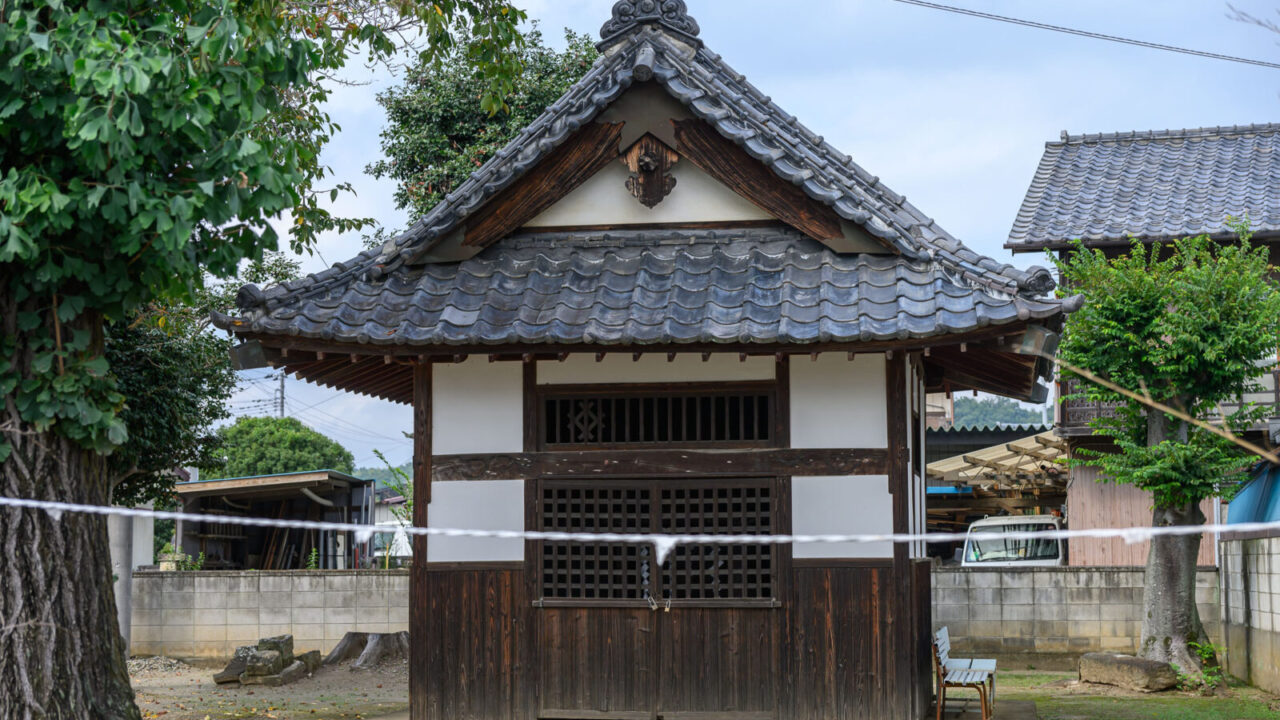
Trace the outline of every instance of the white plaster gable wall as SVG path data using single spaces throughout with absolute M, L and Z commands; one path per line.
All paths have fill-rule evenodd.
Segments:
M 433 427 L 432 450 L 434 455 L 491 453 L 517 453 L 523 451 L 523 369 L 519 362 L 489 362 L 486 356 L 472 356 L 462 363 L 433 365 L 432 423 Z
M 892 496 L 888 491 L 888 477 L 883 475 L 869 476 L 826 476 L 796 477 L 792 479 L 793 533 L 798 534 L 892 533 Z M 793 546 L 793 558 L 891 558 L 893 553 L 892 543 L 801 543 Z
M 537 384 L 554 384 L 639 383 L 666 382 L 746 381 L 773 380 L 776 374 L 776 360 L 772 357 L 751 357 L 741 360 L 737 354 L 713 354 L 704 362 L 698 353 L 679 354 L 670 362 L 663 353 L 644 354 L 636 361 L 629 353 L 609 354 L 599 361 L 589 354 L 570 355 L 563 362 L 545 361 L 538 363 Z
M 881 354 L 860 354 L 850 361 L 845 353 L 822 353 L 815 361 L 803 356 L 794 357 L 790 364 L 791 443 L 794 448 L 887 448 L 885 357 Z
M 429 525 L 435 527 L 498 530 L 524 530 L 524 480 L 486 480 L 482 481 L 456 481 L 432 483 L 432 498 L 428 511 Z M 521 539 L 471 538 L 432 536 L 428 542 L 428 562 L 471 562 L 522 561 L 524 557 L 524 545 Z
M 611 163 L 568 195 L 527 223 L 526 227 L 549 227 L 608 224 L 613 225 L 723 221 L 770 220 L 772 216 L 706 174 L 683 158 L 671 169 L 677 183 L 670 194 L 654 208 L 647 208 L 631 196 L 625 185 L 629 172 L 621 160 Z M 625 150 L 646 133 L 651 133 L 672 148 L 676 146 L 671 120 L 692 118 L 686 108 L 655 84 L 642 84 L 622 94 L 600 117 L 599 122 L 624 122 L 620 149 Z
M 670 194 L 653 208 L 646 207 L 630 194 L 626 187 L 629 171 L 619 159 L 608 165 L 556 203 L 526 223 L 526 227 L 552 227 L 594 225 L 610 225 L 769 220 L 773 217 L 706 174 L 687 160 L 680 160 L 670 171 L 677 182 Z

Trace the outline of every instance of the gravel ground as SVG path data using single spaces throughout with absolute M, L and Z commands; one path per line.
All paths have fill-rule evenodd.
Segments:
M 372 671 L 351 671 L 347 664 L 321 668 L 313 676 L 283 687 L 269 688 L 260 686 L 242 687 L 236 684 L 217 686 L 211 676 L 222 667 L 194 667 L 172 658 L 136 658 L 129 661 L 130 674 L 138 705 L 144 718 L 170 720 L 295 720 L 303 718 L 322 720 L 373 718 L 406 710 L 408 705 L 408 670 L 405 662 L 389 662 Z

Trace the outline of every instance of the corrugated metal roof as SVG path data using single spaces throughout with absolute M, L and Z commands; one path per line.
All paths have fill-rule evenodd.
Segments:
M 1090 242 L 1117 242 L 1132 237 L 1150 240 L 1174 239 L 1202 234 L 1231 236 L 1226 218 L 1247 216 L 1255 233 L 1280 233 L 1280 123 L 1104 134 L 1064 135 L 1061 141 L 1049 142 L 1009 236 L 1007 247 L 1019 251 L 1058 246 L 1077 238 Z

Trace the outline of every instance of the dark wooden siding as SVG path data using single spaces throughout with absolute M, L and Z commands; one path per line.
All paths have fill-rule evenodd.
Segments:
M 890 562 L 812 561 L 796 562 L 780 608 L 675 607 L 671 609 L 596 607 L 534 608 L 522 571 L 506 568 L 430 569 L 428 681 L 413 688 L 414 702 L 432 720 L 544 718 L 640 720 L 657 717 L 726 717 L 825 720 L 830 718 L 890 720 L 920 717 L 927 702 L 928 667 L 924 665 L 928 628 L 928 566 L 917 563 L 908 578 L 896 578 Z M 908 585 L 911 603 L 894 603 L 892 588 Z

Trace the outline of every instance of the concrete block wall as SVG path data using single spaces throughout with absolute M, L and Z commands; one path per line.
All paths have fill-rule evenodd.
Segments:
M 182 572 L 136 571 L 132 580 L 131 652 L 135 655 L 162 655 L 181 658 L 229 658 L 237 646 L 254 643 L 261 637 L 292 633 L 298 651 L 319 650 L 327 653 L 347 631 L 394 632 L 408 629 L 408 570 L 347 570 L 343 571 L 216 571 Z
M 1224 541 L 1221 545 L 1223 600 L 1222 616 L 1226 624 L 1225 645 L 1228 671 L 1233 675 L 1269 692 L 1280 693 L 1280 556 L 1280 538 L 1258 538 L 1256 539 Z
M 934 630 L 947 625 L 956 655 L 982 654 L 1045 668 L 1070 665 L 1083 653 L 1099 651 L 1135 653 L 1141 636 L 1143 573 L 1141 568 L 1050 567 L 995 570 L 964 568 L 935 568 L 933 572 L 933 612 Z M 1213 639 L 1222 636 L 1216 571 L 1200 571 L 1197 577 L 1197 600 L 1205 627 Z

